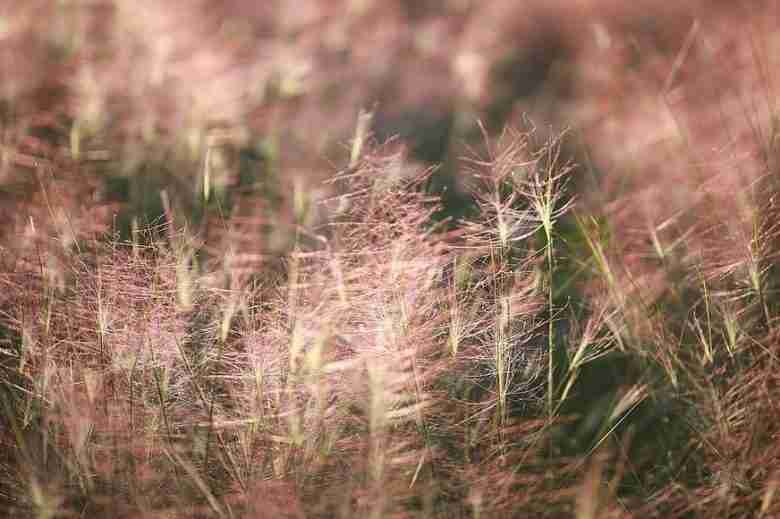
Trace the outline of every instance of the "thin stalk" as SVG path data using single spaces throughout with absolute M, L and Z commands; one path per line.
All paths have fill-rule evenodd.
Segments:
M 554 374 L 554 349 L 553 302 L 553 282 L 554 260 L 552 252 L 553 239 L 551 230 L 545 226 L 547 238 L 547 260 L 549 272 L 548 303 L 549 310 L 548 327 L 548 413 L 551 418 L 554 413 L 554 389 L 555 385 Z

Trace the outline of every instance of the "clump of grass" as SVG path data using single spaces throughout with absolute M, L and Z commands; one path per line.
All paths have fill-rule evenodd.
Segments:
M 80 507 L 98 515 L 108 505 L 131 516 L 163 509 L 225 517 L 263 508 L 256 491 L 283 481 L 297 507 L 311 514 L 385 517 L 414 510 L 471 509 L 449 492 L 474 497 L 466 484 L 441 467 L 486 471 L 494 457 L 507 458 L 514 449 L 510 436 L 517 420 L 532 419 L 542 389 L 535 382 L 544 352 L 541 348 L 547 318 L 531 240 L 545 222 L 537 210 L 555 191 L 542 182 L 558 179 L 548 150 L 532 151 L 527 136 L 514 132 L 500 143 L 509 148 L 482 165 L 491 176 L 481 204 L 484 214 L 457 231 L 436 222 L 438 199 L 425 193 L 432 171 L 407 163 L 401 153 L 386 150 L 363 156 L 330 182 L 339 195 L 322 201 L 328 219 L 315 228 L 299 228 L 297 244 L 284 261 L 285 268 L 233 287 L 214 285 L 192 260 L 199 244 L 167 229 L 127 243 L 110 236 L 73 255 L 68 266 L 70 284 L 61 292 L 45 289 L 45 279 L 8 285 L 27 306 L 8 311 L 9 324 L 23 336 L 16 370 L 34 383 L 23 404 L 8 409 L 23 465 L 36 470 L 17 473 L 16 482 L 37 500 L 17 502 L 14 509 L 44 516 L 49 502 L 65 509 Z M 25 441 L 30 434 L 43 448 L 43 459 L 33 461 Z M 448 460 L 453 447 L 466 441 L 459 461 Z M 497 504 L 482 496 L 479 511 L 489 510 Z M 554 219 L 567 208 L 563 204 L 547 214 Z M 508 477 L 518 469 L 500 462 Z M 543 181 L 538 168 L 543 165 L 550 176 Z M 22 418 L 10 411 L 29 408 Z M 461 425 L 447 422 L 461 415 Z
M 477 4 L 413 2 L 190 3 L 174 16 L 158 2 L 26 2 L 0 9 L 1 66 L 7 75 L 0 96 L 0 337 L 0 511 L 12 517 L 634 517 L 778 516 L 777 381 L 777 121 L 771 72 L 776 53 L 770 8 L 743 10 L 694 2 L 668 7 L 591 2 L 576 9 L 530 2 L 523 11 L 502 0 Z M 546 123 L 575 123 L 582 135 L 535 129 L 491 135 L 526 109 Z M 568 161 L 574 134 L 589 148 L 578 165 Z M 376 147 L 371 134 L 401 138 Z M 480 150 L 458 158 L 460 142 Z

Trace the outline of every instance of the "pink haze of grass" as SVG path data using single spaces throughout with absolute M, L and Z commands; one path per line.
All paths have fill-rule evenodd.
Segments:
M 682 2 L 670 7 L 656 2 L 372 2 L 309 0 L 302 2 L 184 2 L 175 11 L 161 1 L 60 3 L 34 0 L 1 5 L 0 313 L 3 323 L 0 502 L 14 516 L 199 517 L 571 517 L 773 517 L 777 511 L 777 263 L 776 14 L 774 3 Z M 438 221 L 442 200 L 428 192 L 434 173 L 395 143 L 361 146 L 359 109 L 381 113 L 386 121 L 410 113 L 454 114 L 443 169 L 455 171 L 453 186 L 474 203 L 474 212 L 459 221 Z M 126 240 L 115 236 L 122 212 L 145 196 L 150 189 L 163 208 L 159 227 L 136 226 Z M 551 56 L 538 86 L 514 98 L 512 82 L 498 72 L 507 61 L 529 76 L 539 56 Z M 610 362 L 626 371 L 603 396 L 583 394 L 591 370 Z M 240 149 L 262 154 L 265 176 L 241 185 Z M 104 180 L 114 173 L 130 185 L 127 201 L 112 195 Z M 538 129 L 500 133 L 505 123 L 518 125 L 530 114 Z M 495 102 L 503 95 L 511 100 L 498 117 Z M 231 207 L 211 202 L 226 193 Z M 495 115 L 497 127 L 477 127 Z

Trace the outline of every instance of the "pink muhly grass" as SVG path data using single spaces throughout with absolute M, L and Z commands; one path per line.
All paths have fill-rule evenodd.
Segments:
M 492 360 L 495 364 L 499 415 L 503 417 L 510 392 L 511 380 L 520 368 L 515 363 L 525 364 L 524 357 L 533 357 L 532 348 L 522 346 L 535 335 L 541 336 L 539 323 L 535 322 L 534 315 L 539 314 L 542 306 L 537 254 L 544 254 L 549 272 L 546 329 L 548 368 L 548 409 L 552 413 L 554 393 L 553 336 L 553 303 L 552 299 L 554 259 L 553 226 L 572 204 L 562 199 L 568 167 L 559 163 L 558 143 L 551 141 L 535 151 L 534 134 L 506 131 L 493 149 L 488 149 L 489 160 L 470 160 L 474 180 L 486 187 L 473 190 L 481 212 L 477 220 L 464 226 L 464 247 L 485 258 L 489 269 L 486 288 L 496 312 L 492 319 L 497 328 L 488 342 L 495 344 Z M 538 253 L 532 242 L 540 232 L 544 237 L 547 246 Z M 514 316 L 521 316 L 520 321 L 531 318 L 524 325 L 511 324 Z

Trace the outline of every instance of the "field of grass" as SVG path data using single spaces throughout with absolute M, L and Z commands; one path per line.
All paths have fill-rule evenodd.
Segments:
M 730 2 L 691 0 L 669 8 L 659 2 L 406 0 L 184 1 L 136 0 L 32 0 L 0 4 L 0 517 L 43 518 L 710 518 L 780 518 L 780 150 L 775 70 L 780 70 L 780 43 L 772 1 L 738 9 Z

